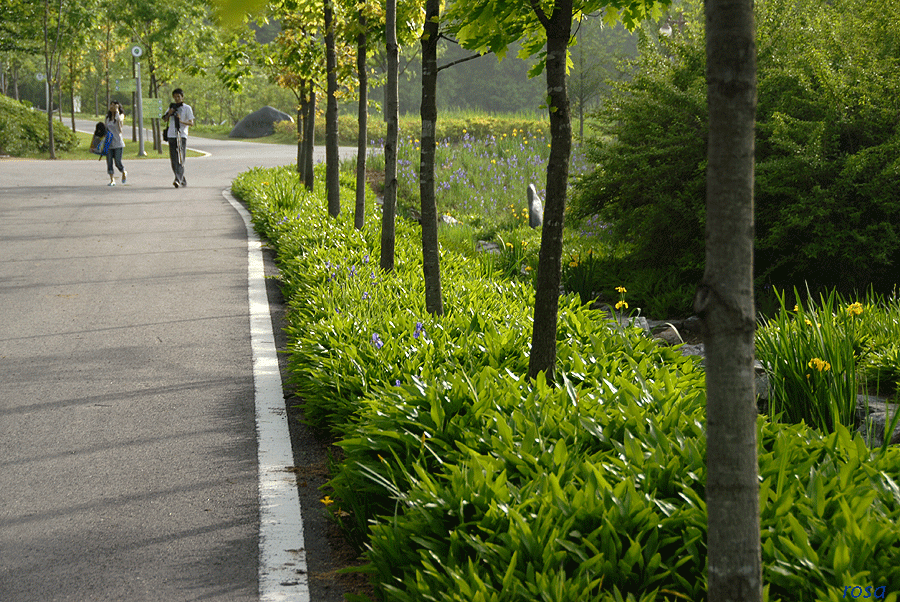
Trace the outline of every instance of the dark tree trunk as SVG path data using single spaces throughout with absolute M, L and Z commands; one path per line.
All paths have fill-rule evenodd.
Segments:
M 568 178 L 568 169 L 572 140 L 570 110 L 566 87 L 566 57 L 573 15 L 572 0 L 558 0 L 549 19 L 541 12 L 536 0 L 531 0 L 547 32 L 547 57 L 546 72 L 550 120 L 551 148 L 547 171 L 546 196 L 536 286 L 533 334 L 528 376 L 534 378 L 542 371 L 553 381 L 556 357 L 556 341 L 563 230 Z
M 756 51 L 752 0 L 706 0 L 709 129 L 707 185 L 706 268 L 693 305 L 702 322 L 706 352 L 707 417 L 708 600 L 718 602 L 759 602 L 762 598 L 761 562 L 754 366 L 753 237 L 754 135 L 756 95 Z
M 441 285 L 436 201 L 435 196 L 435 162 L 437 103 L 436 99 L 438 22 L 440 7 L 440 0 L 427 0 L 424 30 L 422 38 L 422 99 L 420 112 L 422 122 L 420 172 L 421 221 L 426 310 L 431 314 L 438 315 L 443 314 L 443 305 Z
M 297 109 L 297 170 L 301 183 L 304 179 L 304 169 L 305 165 L 304 154 L 305 146 L 303 140 L 303 134 L 304 130 L 303 126 L 304 120 L 304 108 L 300 102 Z
M 356 177 L 356 196 L 354 222 L 356 229 L 362 229 L 365 221 L 366 165 L 367 137 L 367 74 L 366 70 L 367 40 L 366 30 L 367 22 L 365 15 L 361 11 L 358 16 L 360 31 L 357 37 L 357 69 L 359 82 L 358 117 L 358 139 Z
M 311 80 L 309 83 L 309 99 L 307 105 L 307 113 L 305 126 L 306 130 L 304 137 L 304 143 L 306 147 L 305 156 L 304 182 L 307 190 L 311 192 L 314 187 L 314 169 L 313 171 L 314 159 L 315 127 L 315 116 L 316 96 L 314 84 Z
M 301 183 L 305 181 L 305 150 L 306 148 L 304 139 L 305 133 L 306 106 L 307 102 L 306 91 L 306 81 L 301 81 L 299 85 L 297 116 L 297 169 Z
M 327 78 L 326 138 L 326 187 L 328 211 L 332 217 L 337 217 L 340 212 L 339 163 L 338 138 L 338 119 L 336 58 L 335 51 L 333 9 L 332 0 L 325 0 L 324 18 Z
M 397 147 L 399 135 L 399 91 L 398 87 L 399 51 L 396 35 L 396 0 L 387 0 L 386 9 L 387 83 L 385 89 L 385 118 L 387 122 L 387 137 L 385 143 L 385 183 L 382 222 L 380 267 L 387 271 L 393 270 L 394 264 L 395 234 L 395 220 L 397 193 L 396 169 L 397 165 Z

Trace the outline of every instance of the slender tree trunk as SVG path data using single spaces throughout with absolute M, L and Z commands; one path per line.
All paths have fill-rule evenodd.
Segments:
M 62 22 L 58 23 L 55 41 L 51 48 L 49 31 L 50 23 L 50 7 L 49 0 L 45 0 L 44 5 L 45 8 L 43 20 L 44 53 L 45 63 L 45 97 L 47 101 L 47 107 L 49 156 L 51 160 L 56 159 L 52 103 L 52 94 L 54 67 L 54 63 L 60 35 L 59 30 Z M 61 0 L 60 0 L 57 15 L 62 15 Z
M 74 62 L 71 52 L 69 55 L 69 74 L 70 84 L 69 88 L 71 108 L 71 122 L 72 132 L 76 131 L 75 114 L 75 69 Z
M 63 88 L 60 76 L 61 74 L 61 55 L 58 60 L 55 80 L 57 84 L 56 92 L 57 96 L 57 114 L 61 125 L 64 125 L 64 121 L 62 105 L 63 92 Z
M 106 26 L 106 42 L 104 52 L 105 87 L 105 106 L 107 110 L 111 100 L 110 95 L 110 74 L 109 65 L 110 61 L 111 35 L 112 24 L 110 19 L 107 17 Z
M 579 45 L 579 93 L 578 97 L 579 119 L 579 144 L 583 144 L 584 132 L 584 108 L 586 95 L 585 88 L 585 82 L 583 49 L 583 45 Z
M 359 230 L 363 228 L 365 220 L 366 170 L 367 134 L 367 120 L 368 116 L 367 105 L 367 73 L 366 68 L 367 46 L 367 20 L 364 14 L 360 11 L 358 18 L 360 32 L 357 37 L 357 68 L 359 84 L 358 115 L 358 139 L 356 177 L 356 197 L 354 219 L 354 226 Z
M 309 98 L 307 106 L 307 114 L 305 126 L 306 130 L 304 138 L 304 143 L 306 147 L 305 158 L 304 183 L 307 190 L 311 192 L 314 187 L 314 154 L 315 132 L 316 98 L 314 83 L 310 80 L 309 85 Z
M 395 234 L 395 219 L 398 183 L 396 178 L 397 160 L 397 147 L 399 136 L 399 90 L 398 86 L 399 54 L 396 33 L 396 0 L 386 0 L 386 31 L 387 69 L 387 83 L 385 89 L 385 118 L 387 122 L 387 137 L 385 143 L 385 183 L 382 220 L 380 267 L 387 271 L 393 270 L 394 264 Z
M 528 376 L 534 379 L 542 370 L 551 382 L 554 376 L 556 357 L 556 341 L 563 231 L 568 179 L 568 167 L 572 142 L 570 110 L 566 87 L 566 59 L 572 19 L 572 0 L 557 0 L 550 18 L 541 18 L 547 33 L 547 59 L 546 72 L 550 120 L 551 148 L 547 171 L 546 196 L 536 285 L 533 333 Z M 532 0 L 533 6 L 537 6 L 536 0 Z
M 301 183 L 305 181 L 305 175 L 304 171 L 306 166 L 305 157 L 305 152 L 306 148 L 304 139 L 305 133 L 306 107 L 307 101 L 305 80 L 301 80 L 298 87 L 299 91 L 297 94 L 298 101 L 297 112 L 297 169 Z
M 754 131 L 756 96 L 756 51 L 752 0 L 706 0 L 709 129 L 707 187 L 706 268 L 693 305 L 702 322 L 706 353 L 707 431 L 708 600 L 718 602 L 759 602 L 762 598 L 761 562 L 754 367 L 753 235 Z
M 154 148 L 161 155 L 163 151 L 162 146 L 162 134 L 159 116 L 155 116 L 151 121 Z M 156 77 L 154 65 L 152 60 L 148 55 L 148 69 L 150 73 L 150 89 L 152 97 L 159 98 L 159 85 Z
M 435 186 L 435 162 L 437 103 L 436 98 L 438 23 L 440 7 L 440 0 L 427 0 L 424 30 L 422 38 L 422 100 L 420 109 L 422 124 L 421 140 L 420 181 L 422 244 L 426 309 L 430 314 L 439 315 L 443 314 L 443 305 L 440 272 L 440 263 Z
M 327 84 L 326 135 L 326 184 L 328 211 L 332 217 L 337 217 L 340 212 L 339 166 L 338 134 L 338 108 L 336 95 L 337 91 L 337 70 L 335 50 L 333 12 L 333 0 L 325 0 L 324 7 L 325 44 L 326 52 Z

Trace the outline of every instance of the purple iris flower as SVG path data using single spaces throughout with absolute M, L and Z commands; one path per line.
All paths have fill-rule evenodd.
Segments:
M 377 333 L 373 333 L 371 340 L 372 340 L 372 344 L 378 349 L 382 348 L 384 344 Z

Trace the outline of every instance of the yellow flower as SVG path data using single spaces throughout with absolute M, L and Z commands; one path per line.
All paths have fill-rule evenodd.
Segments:
M 819 372 L 826 371 L 830 371 L 831 367 L 830 363 L 819 358 L 812 358 L 808 364 L 810 368 L 818 370 Z
M 620 301 L 616 303 L 615 308 L 618 310 L 623 308 L 627 309 L 629 307 L 627 302 L 623 300 L 620 300 Z
M 846 308 L 848 312 L 858 316 L 863 313 L 863 305 L 859 302 L 855 302 Z
M 464 127 L 462 131 L 464 134 L 467 133 L 467 129 L 465 128 Z
M 320 500 L 320 502 L 327 506 L 335 502 L 329 497 L 331 496 L 326 496 Z
M 531 266 L 527 266 L 523 269 L 525 269 L 525 271 L 532 271 L 532 267 Z
M 506 243 L 507 248 L 512 249 L 513 249 L 513 244 L 511 243 Z
M 569 263 L 569 267 L 576 267 L 578 266 L 578 262 L 577 261 L 573 261 Z
M 625 293 L 627 292 L 626 288 L 621 286 L 618 286 L 614 289 L 618 292 L 621 293 Z

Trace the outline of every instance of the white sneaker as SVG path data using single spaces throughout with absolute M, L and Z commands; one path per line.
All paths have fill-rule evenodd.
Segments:
M 123 171 L 122 174 L 122 183 L 123 185 L 126 184 L 127 178 L 127 171 Z
M 116 186 L 115 181 L 110 181 L 112 182 L 109 182 L 108 186 Z

